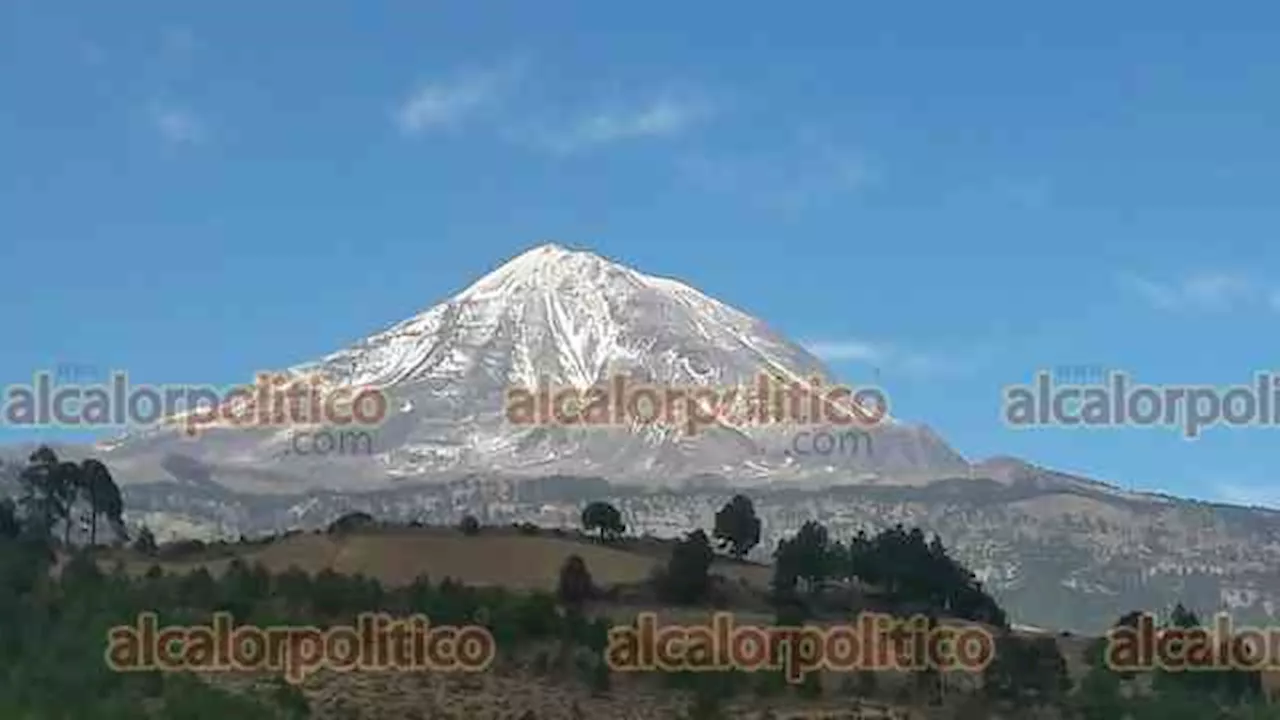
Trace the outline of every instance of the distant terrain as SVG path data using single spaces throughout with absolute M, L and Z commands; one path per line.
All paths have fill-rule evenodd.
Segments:
M 122 485 L 131 525 L 147 525 L 161 537 L 239 538 L 325 525 L 347 511 L 363 510 L 390 521 L 449 525 L 470 512 L 486 522 L 571 527 L 584 500 L 614 501 L 636 532 L 671 538 L 702 524 L 738 489 L 752 496 L 763 520 L 763 541 L 753 557 L 767 563 L 778 540 L 815 518 L 839 538 L 905 521 L 941 536 L 1023 624 L 1095 633 L 1134 607 L 1166 608 L 1181 599 L 1206 613 L 1228 608 L 1248 622 L 1274 618 L 1280 610 L 1280 513 L 1137 493 L 1008 457 L 970 462 L 928 427 L 892 415 L 871 429 L 865 452 L 817 457 L 789 455 L 787 444 L 800 425 L 717 422 L 690 437 L 681 428 L 638 424 L 604 427 L 518 426 L 505 421 L 503 392 L 540 383 L 583 388 L 618 375 L 670 387 L 743 388 L 739 403 L 746 408 L 762 402 L 747 391 L 763 371 L 784 381 L 838 383 L 817 358 L 754 318 L 675 280 L 647 275 L 586 252 L 545 244 L 512 259 L 444 301 L 332 354 L 282 371 L 293 378 L 321 378 L 327 388 L 376 387 L 390 399 L 390 417 L 371 432 L 371 453 L 304 458 L 288 452 L 288 429 L 210 427 L 193 439 L 170 427 L 139 430 L 93 447 L 58 447 L 66 458 L 100 457 Z M 16 493 L 15 473 L 35 446 L 0 447 L 0 485 Z
M 1181 600 L 1208 613 L 1230 608 L 1243 623 L 1273 619 L 1280 594 L 1280 513 L 1094 488 L 1082 483 L 1069 486 L 1049 473 L 1028 468 L 1009 483 L 985 478 L 959 478 L 918 487 L 852 485 L 813 489 L 760 487 L 749 490 L 763 521 L 763 545 L 752 556 L 767 563 L 775 542 L 810 519 L 823 521 L 838 538 L 904 521 L 935 533 L 976 572 L 1021 624 L 1095 633 L 1132 608 L 1166 608 Z M 153 527 L 161 537 L 239 538 L 298 528 L 320 528 L 347 511 L 362 510 L 392 521 L 450 525 L 469 512 L 497 524 L 529 522 L 546 527 L 575 528 L 582 503 L 596 498 L 615 502 L 634 531 L 672 539 L 700 523 L 705 525 L 733 490 L 707 481 L 698 486 L 663 490 L 614 486 L 600 479 L 552 478 L 503 482 L 478 479 L 439 485 L 409 485 L 379 492 L 257 496 L 173 482 L 123 487 L 132 520 Z

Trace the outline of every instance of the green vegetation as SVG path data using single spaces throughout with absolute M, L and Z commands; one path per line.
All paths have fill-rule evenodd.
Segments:
M 0 503 L 0 717 L 27 720 L 221 720 L 300 720 L 314 713 L 300 689 L 280 682 L 263 691 L 233 692 L 194 674 L 112 671 L 103 660 L 110 628 L 135 624 L 141 612 L 157 612 L 160 624 L 207 624 L 215 612 L 230 612 L 238 625 L 352 625 L 360 613 L 424 614 L 436 625 L 482 624 L 492 632 L 502 660 L 517 660 L 530 649 L 532 672 L 559 680 L 572 677 L 596 695 L 612 693 L 615 681 L 604 655 L 610 622 L 586 615 L 586 603 L 610 596 L 596 585 L 582 556 L 570 555 L 561 566 L 556 592 L 515 593 L 500 587 L 471 588 L 449 579 L 417 578 L 403 587 L 385 587 L 373 578 L 322 570 L 312 575 L 296 568 L 276 573 L 234 557 L 218 577 L 201 566 L 181 574 L 165 574 L 157 564 L 140 577 L 131 577 L 120 567 L 104 571 L 98 543 L 127 541 L 118 487 L 100 462 L 68 463 L 41 447 L 22 473 L 22 498 Z M 997 633 L 996 655 L 975 689 L 953 689 L 935 672 L 923 669 L 897 682 L 865 670 L 825 687 L 817 672 L 791 684 L 778 672 L 664 672 L 655 682 L 690 694 L 689 718 L 723 718 L 725 705 L 737 696 L 813 698 L 834 692 L 863 700 L 883 696 L 913 705 L 952 706 L 960 717 L 1040 717 L 1040 711 L 1071 720 L 1264 720 L 1280 720 L 1280 713 L 1262 702 L 1260 674 L 1240 671 L 1116 672 L 1105 665 L 1100 640 L 1085 650 L 1086 672 L 1072 684 L 1058 638 L 1024 636 L 1010 631 L 1005 613 L 937 539 L 899 526 L 839 543 L 820 523 L 810 522 L 777 547 L 773 594 L 775 624 L 793 626 L 822 615 L 821 598 L 835 595 L 834 585 L 854 585 L 897 614 L 926 614 L 933 624 L 951 616 L 989 624 Z M 716 546 L 704 530 L 695 530 L 676 543 L 653 588 L 664 603 L 698 606 L 722 601 L 712 569 Z M 737 495 L 717 513 L 713 535 L 721 548 L 740 560 L 759 542 L 760 526 L 749 499 Z M 613 542 L 624 532 L 619 512 L 607 503 L 593 503 L 583 511 L 583 527 Z M 145 528 L 132 539 L 135 550 L 158 561 L 206 548 L 196 540 L 159 546 Z M 369 514 L 353 513 L 332 524 L 329 532 L 344 533 L 377 524 Z M 1192 628 L 1202 625 L 1198 615 L 1178 605 L 1165 625 Z M 478 519 L 468 516 L 459 528 L 470 537 L 483 531 Z M 1117 624 L 1137 626 L 1141 613 L 1121 617 Z M 773 653 L 798 651 L 778 646 Z
M 1105 664 L 1103 639 L 1090 644 L 1083 657 L 1089 667 L 1076 692 L 1067 703 L 1081 720 L 1110 720 L 1114 718 L 1130 718 L 1136 720 L 1198 720 L 1205 718 L 1228 720 L 1280 720 L 1280 707 L 1268 705 L 1263 699 L 1260 673 L 1235 669 L 1203 667 L 1187 671 L 1173 672 L 1157 669 L 1145 672 L 1118 672 Z M 1201 627 L 1201 622 L 1195 613 L 1178 604 L 1169 614 L 1164 627 L 1192 628 Z M 1142 612 L 1134 611 L 1120 618 L 1113 627 L 1137 627 Z
M 1008 629 L 1006 613 L 985 590 L 968 569 L 952 558 L 936 536 L 928 543 L 921 529 L 906 530 L 901 524 L 870 537 L 860 531 L 847 545 L 831 540 L 825 527 L 813 521 L 804 524 L 794 536 L 782 541 L 775 552 L 774 590 L 780 599 L 792 598 L 799 589 L 812 595 L 821 593 L 830 581 L 857 581 L 866 586 L 880 589 L 882 597 L 893 606 L 912 608 L 918 612 L 966 619 Z
M 26 494 L 21 503 L 0 502 L 0 713 L 0 718 L 31 720 L 223 720 L 278 720 L 310 717 L 305 697 L 293 686 L 280 686 L 261 696 L 229 692 L 193 674 L 113 671 L 103 659 L 110 628 L 136 624 L 140 612 L 157 612 L 159 624 L 208 624 L 214 612 L 230 612 L 238 625 L 353 625 L 361 612 L 383 612 L 396 616 L 424 613 L 434 624 L 480 624 L 490 629 L 501 653 L 508 654 L 534 640 L 559 640 L 564 647 L 584 646 L 602 659 L 607 626 L 561 610 L 551 593 L 516 594 L 501 588 L 469 588 L 445 578 L 437 584 L 422 576 L 403 588 L 387 589 L 371 578 L 324 571 L 311 575 L 295 568 L 276 574 L 234 558 L 219 578 L 201 567 L 184 574 L 164 574 L 157 565 L 140 578 L 130 578 L 119 566 L 109 573 L 100 569 L 94 548 L 66 543 L 73 533 L 65 527 L 82 503 L 120 530 L 120 513 L 110 493 L 69 489 L 94 487 L 75 479 L 81 466 L 59 462 L 50 450 L 40 449 L 23 475 Z M 579 559 L 565 567 L 571 601 L 592 587 L 585 564 Z M 608 688 L 608 667 L 599 662 L 584 671 L 596 689 Z M 144 530 L 136 540 L 150 555 L 158 552 L 153 536 Z M 86 541 L 99 539 L 91 524 Z M 64 559 L 60 572 L 53 571 L 60 556 Z
M 715 555 L 706 533 L 696 529 L 675 545 L 667 566 L 657 579 L 657 587 L 660 597 L 667 602 L 680 605 L 698 604 L 706 600 L 710 586 L 710 576 L 709 571 Z

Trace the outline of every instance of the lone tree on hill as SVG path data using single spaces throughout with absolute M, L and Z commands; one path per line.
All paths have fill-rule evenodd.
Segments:
M 480 523 L 476 517 L 472 515 L 466 515 L 462 520 L 460 524 L 460 529 L 463 534 L 469 536 L 473 536 L 479 534 L 481 529 Z
M 618 509 L 611 504 L 601 501 L 595 501 L 588 504 L 584 509 L 581 516 L 581 524 L 586 531 L 597 530 L 601 538 L 616 539 L 626 530 Z
M 744 495 L 737 494 L 716 513 L 713 535 L 722 545 L 730 547 L 733 556 L 740 559 L 760 542 L 761 522 L 756 514 L 752 501 Z

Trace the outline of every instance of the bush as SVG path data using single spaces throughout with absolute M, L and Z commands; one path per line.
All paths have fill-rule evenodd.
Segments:
M 592 578 L 582 558 L 577 555 L 571 555 L 562 566 L 559 577 L 558 594 L 560 601 L 568 607 L 579 607 L 596 594 Z
M 138 552 L 144 555 L 151 556 L 155 554 L 157 550 L 157 544 L 154 535 L 150 529 L 144 526 L 140 530 L 133 544 L 133 549 Z

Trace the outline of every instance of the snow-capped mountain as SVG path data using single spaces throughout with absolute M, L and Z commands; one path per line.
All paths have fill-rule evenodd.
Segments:
M 444 302 L 328 356 L 287 370 L 292 377 L 313 379 L 326 388 L 374 387 L 389 399 L 386 421 L 369 431 L 371 452 L 300 456 L 289 451 L 296 428 L 210 428 L 193 439 L 170 427 L 128 436 L 101 449 L 118 476 L 144 482 L 170 476 L 252 491 L 287 492 L 318 488 L 371 489 L 395 481 L 431 481 L 478 473 L 509 476 L 590 475 L 630 482 L 667 483 L 712 473 L 740 483 L 778 479 L 910 482 L 965 473 L 969 464 L 929 430 L 887 417 L 868 429 L 870 440 L 856 451 L 794 453 L 797 433 L 829 433 L 836 440 L 851 427 L 742 420 L 758 416 L 762 398 L 755 390 L 763 373 L 781 385 L 797 382 L 827 389 L 838 382 L 817 358 L 754 318 L 675 280 L 647 275 L 587 252 L 547 243 L 519 255 Z M 705 388 L 734 399 L 718 420 L 691 433 L 678 422 L 576 426 L 515 423 L 507 415 L 507 394 L 513 389 L 608 387 L 618 377 L 659 388 Z

